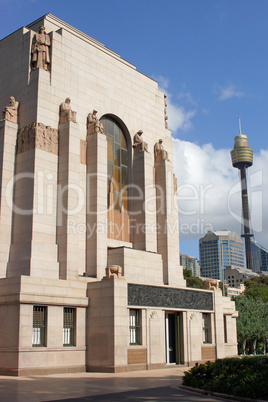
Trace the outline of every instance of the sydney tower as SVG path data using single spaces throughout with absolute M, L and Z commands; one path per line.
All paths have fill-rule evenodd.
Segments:
M 234 148 L 231 152 L 232 163 L 233 167 L 237 168 L 240 170 L 242 197 L 242 214 L 243 218 L 242 225 L 242 232 L 241 237 L 244 237 L 245 241 L 246 263 L 248 269 L 252 270 L 251 252 L 250 239 L 253 235 L 250 228 L 250 219 L 248 198 L 247 185 L 246 169 L 253 165 L 253 150 L 248 146 L 247 135 L 242 135 L 241 130 L 240 117 L 239 119 L 239 129 L 240 133 L 235 137 L 234 141 Z

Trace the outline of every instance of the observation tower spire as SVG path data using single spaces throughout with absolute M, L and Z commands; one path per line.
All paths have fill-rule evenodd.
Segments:
M 245 241 L 246 263 L 247 268 L 252 270 L 251 249 L 250 241 L 250 237 L 253 237 L 253 233 L 251 233 L 250 222 L 249 206 L 248 199 L 247 184 L 246 169 L 253 165 L 253 151 L 248 145 L 247 136 L 242 134 L 241 127 L 240 115 L 238 118 L 239 122 L 239 134 L 234 139 L 234 148 L 231 152 L 232 166 L 240 170 L 241 186 L 242 208 L 242 232 L 241 237 L 244 237 Z

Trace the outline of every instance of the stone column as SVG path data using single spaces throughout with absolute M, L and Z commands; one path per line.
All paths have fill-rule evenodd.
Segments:
M 132 192 L 134 197 L 133 204 L 133 211 L 131 227 L 133 228 L 133 240 L 134 248 L 153 252 L 157 252 L 156 213 L 156 206 L 155 202 L 156 192 L 154 185 L 154 173 L 153 158 L 151 154 L 144 152 L 135 153 L 133 161 L 133 184 L 138 187 L 139 191 L 134 188 Z
M 10 250 L 10 257 L 8 265 L 7 276 L 27 275 L 52 278 L 58 278 L 59 272 L 59 265 L 57 259 L 56 232 L 56 213 L 57 177 L 58 167 L 57 163 L 58 143 L 58 131 L 39 123 L 34 123 L 21 129 L 18 134 L 14 190 L 14 197 L 12 231 L 12 244 Z
M 16 143 L 18 128 L 17 124 L 5 120 L 0 122 L 0 220 L 1 224 L 0 229 L 0 278 L 6 276 L 7 266 L 10 251 L 12 227 L 12 210 L 13 196 L 14 174 L 15 165 Z
M 89 276 L 101 279 L 105 274 L 105 269 L 107 266 L 107 143 L 106 136 L 99 132 L 87 135 L 87 193 L 86 197 L 87 205 L 87 229 L 86 264 L 86 275 Z
M 168 160 L 161 160 L 155 163 L 156 206 L 158 230 L 157 245 L 157 252 L 162 255 L 163 263 L 163 280 L 165 284 L 179 286 L 185 286 L 185 281 L 183 278 L 183 271 L 179 264 L 179 225 L 178 218 L 177 195 L 174 190 L 173 169 L 172 163 Z
M 214 302 L 215 316 L 214 314 L 215 322 L 215 337 L 216 353 L 216 357 L 217 359 L 226 357 L 225 356 L 225 352 L 224 333 L 223 310 L 223 300 L 222 293 L 220 289 L 214 289 Z
M 59 187 L 58 192 L 58 210 L 57 233 L 57 242 L 59 249 L 59 258 L 60 268 L 59 279 L 74 279 L 78 277 L 79 253 L 79 238 L 74 222 L 84 200 L 80 199 L 82 196 L 79 185 L 80 175 L 80 133 L 78 124 L 71 121 L 59 125 L 59 166 L 58 183 Z
M 88 283 L 88 295 L 90 302 L 87 312 L 87 321 L 89 324 L 87 334 L 87 344 L 86 361 L 87 371 L 117 372 L 122 367 L 125 369 L 127 365 L 127 348 L 129 345 L 129 311 L 127 308 L 127 283 L 123 277 L 107 277 L 101 281 Z

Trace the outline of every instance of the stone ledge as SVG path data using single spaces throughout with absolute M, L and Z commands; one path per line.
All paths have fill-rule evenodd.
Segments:
M 79 365 L 77 366 L 72 366 L 56 367 L 38 368 L 16 369 L 0 369 L 0 375 L 7 376 L 21 376 L 40 375 L 64 374 L 67 373 L 79 373 L 86 372 L 86 368 L 84 365 L 80 366 Z

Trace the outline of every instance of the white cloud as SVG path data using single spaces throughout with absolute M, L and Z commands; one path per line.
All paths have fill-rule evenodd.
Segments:
M 243 92 L 236 89 L 234 85 L 232 84 L 228 84 L 227 86 L 223 87 L 219 86 L 215 89 L 215 93 L 219 94 L 218 95 L 218 100 L 220 101 L 224 101 L 228 99 L 230 99 L 234 97 L 240 98 L 244 96 L 245 96 Z
M 166 94 L 167 98 L 167 105 L 168 125 L 169 129 L 173 131 L 173 135 L 178 129 L 184 130 L 188 130 L 192 125 L 192 119 L 196 113 L 196 109 L 190 108 L 193 110 L 186 110 L 185 107 L 178 104 L 173 101 L 173 95 L 169 93 L 168 89 L 169 85 L 169 79 L 163 76 L 152 76 L 152 78 L 159 82 L 159 89 Z M 196 103 L 190 93 L 185 91 L 180 91 L 176 97 L 179 101 L 186 100 L 192 106 L 196 106 Z
M 216 149 L 210 144 L 199 146 L 191 142 L 174 139 L 174 150 L 175 172 L 178 181 L 179 211 L 181 239 L 197 239 L 202 237 L 208 229 L 215 230 L 226 229 L 237 232 L 239 236 L 241 232 L 241 192 L 239 171 L 231 166 L 230 150 L 224 149 Z M 264 247 L 268 247 L 268 211 L 263 205 L 268 196 L 268 177 L 264 173 L 268 168 L 268 150 L 262 150 L 260 154 L 255 155 L 253 166 L 247 170 L 248 177 L 249 199 L 252 221 L 252 225 L 256 240 L 261 243 Z
M 189 91 L 180 91 L 177 96 L 177 99 L 184 102 L 194 106 L 197 106 L 197 102 L 195 101 L 193 97 Z
M 157 76 L 153 75 L 152 78 L 158 82 L 160 90 L 162 90 L 164 92 L 168 89 L 169 83 L 169 79 L 167 77 L 161 76 L 163 75 Z

